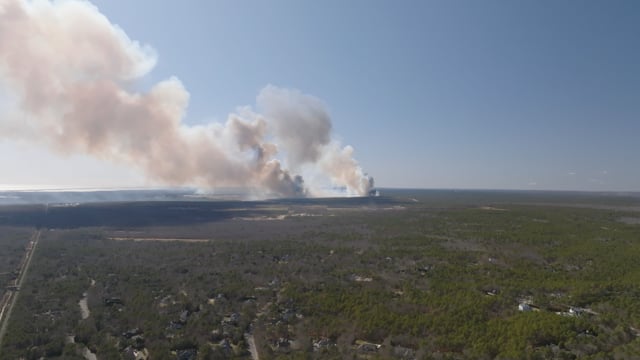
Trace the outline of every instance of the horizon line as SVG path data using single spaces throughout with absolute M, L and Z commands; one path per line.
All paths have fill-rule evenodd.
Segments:
M 251 192 L 251 188 L 245 187 L 220 187 L 212 189 L 201 189 L 197 187 L 186 186 L 184 187 L 160 186 L 81 186 L 77 187 L 69 186 L 37 185 L 0 184 L 0 192 L 102 192 L 125 191 L 185 191 L 200 192 L 204 195 L 208 192 L 214 193 L 217 191 L 244 191 Z M 602 190 L 542 188 L 538 189 L 516 188 L 485 188 L 463 187 L 438 187 L 390 186 L 388 187 L 375 187 L 379 190 L 392 190 L 443 191 L 478 191 L 501 192 L 563 192 L 586 193 L 615 193 L 640 194 L 640 190 L 614 190 L 600 189 Z

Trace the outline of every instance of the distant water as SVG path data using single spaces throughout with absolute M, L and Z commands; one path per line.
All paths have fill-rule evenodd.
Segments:
M 224 189 L 211 193 L 203 194 L 193 189 L 32 189 L 17 188 L 9 189 L 0 189 L 0 205 L 33 204 L 47 204 L 55 206 L 72 206 L 82 203 L 105 202 L 144 201 L 184 201 L 213 200 L 241 200 L 247 197 L 247 192 L 236 189 Z
M 212 191 L 201 191 L 197 189 L 185 188 L 145 189 L 122 189 L 70 188 L 56 189 L 35 186 L 27 187 L 15 185 L 0 185 L 0 205 L 39 204 L 46 204 L 50 206 L 72 206 L 85 203 L 112 202 L 153 201 L 229 201 L 244 200 L 257 201 L 278 198 L 277 196 L 248 188 L 218 188 Z M 326 192 L 327 196 L 340 198 L 349 196 L 346 192 L 333 189 Z

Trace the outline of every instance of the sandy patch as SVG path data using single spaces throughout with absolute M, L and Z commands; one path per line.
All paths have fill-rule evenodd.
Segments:
M 124 241 L 134 241 L 138 242 L 143 241 L 148 241 L 171 242 L 188 242 L 193 243 L 204 242 L 208 242 L 211 240 L 209 239 L 183 238 L 170 238 L 148 237 L 110 237 L 109 240 Z
M 508 211 L 507 209 L 499 208 L 488 206 L 484 206 L 480 207 L 481 210 L 492 211 Z
M 625 224 L 636 225 L 640 224 L 640 218 L 632 217 L 623 217 L 619 219 L 619 221 L 625 223 Z

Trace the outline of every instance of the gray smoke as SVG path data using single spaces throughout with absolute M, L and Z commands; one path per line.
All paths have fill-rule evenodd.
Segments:
M 191 126 L 183 122 L 190 95 L 176 77 L 163 81 L 143 92 L 134 90 L 133 83 L 152 70 L 156 62 L 154 49 L 132 40 L 87 1 L 50 1 L 0 0 L 0 93 L 11 106 L 3 108 L 0 114 L 0 136 L 23 139 L 44 143 L 61 154 L 87 153 L 99 158 L 131 164 L 141 169 L 149 178 L 171 185 L 191 185 L 206 189 L 227 186 L 241 186 L 261 189 L 266 193 L 281 196 L 319 195 L 323 191 L 305 183 L 300 175 L 290 173 L 285 166 L 298 172 L 310 167 L 327 178 L 333 186 L 344 187 L 351 194 L 366 195 L 372 186 L 371 179 L 363 173 L 352 155 L 353 150 L 350 146 L 343 147 L 331 138 L 331 120 L 324 104 L 319 99 L 296 91 L 267 85 L 256 98 L 261 114 L 247 107 L 230 116 L 225 123 Z
M 274 134 L 282 146 L 287 149 L 287 158 L 289 165 L 295 168 L 305 163 L 312 162 L 317 162 L 326 146 L 330 143 L 332 126 L 330 118 L 323 103 L 317 98 L 303 94 L 298 91 L 286 89 L 281 89 L 268 85 L 259 95 L 257 99 L 258 106 L 262 109 L 266 118 L 273 123 Z

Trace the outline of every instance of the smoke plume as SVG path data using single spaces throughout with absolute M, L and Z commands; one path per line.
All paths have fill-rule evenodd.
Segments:
M 365 175 L 352 156 L 353 150 L 350 146 L 343 147 L 331 138 L 332 123 L 325 106 L 319 99 L 296 90 L 267 86 L 257 95 L 257 109 L 243 108 L 228 117 L 225 123 L 191 126 L 183 122 L 190 95 L 177 77 L 154 84 L 148 91 L 133 90 L 136 81 L 150 72 L 156 64 L 156 55 L 153 49 L 130 39 L 123 30 L 114 25 L 91 4 L 83 1 L 46 1 L 0 0 L 0 96 L 13 105 L 0 108 L 0 136 L 37 141 L 62 154 L 87 153 L 99 158 L 130 164 L 139 168 L 151 179 L 170 185 L 188 185 L 208 189 L 226 186 L 251 187 L 272 195 L 289 196 L 317 195 L 320 190 L 306 184 L 300 174 L 305 169 L 311 168 L 322 175 L 334 186 L 345 188 L 348 194 L 366 195 L 373 186 L 372 179 Z

